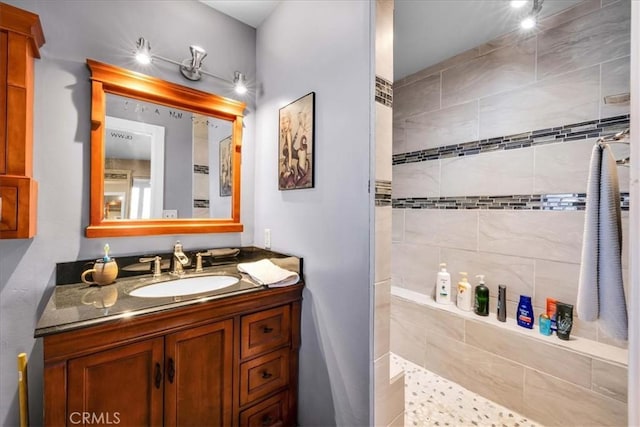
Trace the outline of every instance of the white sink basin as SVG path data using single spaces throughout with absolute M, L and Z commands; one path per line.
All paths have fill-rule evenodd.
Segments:
M 131 296 L 151 298 L 183 296 L 219 290 L 236 284 L 240 279 L 232 276 L 220 276 L 204 276 L 185 278 L 151 284 L 135 289 L 129 293 Z

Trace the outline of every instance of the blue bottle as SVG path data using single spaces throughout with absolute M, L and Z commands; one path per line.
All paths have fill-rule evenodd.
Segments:
M 529 329 L 533 329 L 534 319 L 534 314 L 530 296 L 521 295 L 519 302 L 516 316 L 518 325 Z

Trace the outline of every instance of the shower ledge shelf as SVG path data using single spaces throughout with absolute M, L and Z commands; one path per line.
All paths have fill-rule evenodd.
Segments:
M 392 285 L 390 293 L 394 296 L 436 309 L 446 311 L 463 318 L 474 321 L 481 322 L 503 329 L 520 334 L 524 336 L 566 349 L 598 359 L 619 364 L 626 367 L 628 363 L 628 350 L 611 345 L 580 337 L 573 337 L 568 341 L 560 340 L 556 335 L 546 336 L 540 334 L 537 325 L 533 329 L 529 329 L 518 326 L 516 320 L 508 317 L 506 322 L 500 322 L 493 316 L 483 317 L 470 312 L 466 312 L 459 309 L 453 304 L 449 305 L 438 304 L 430 297 L 424 294 L 398 287 Z

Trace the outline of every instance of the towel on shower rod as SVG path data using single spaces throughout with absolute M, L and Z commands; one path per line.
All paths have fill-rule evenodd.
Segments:
M 616 162 L 608 144 L 596 144 L 593 148 L 588 179 L 582 252 L 576 312 L 581 320 L 590 321 L 599 320 L 599 327 L 612 338 L 626 340 L 628 336 L 628 320 L 622 275 L 621 254 L 622 236 L 621 229 L 620 196 Z

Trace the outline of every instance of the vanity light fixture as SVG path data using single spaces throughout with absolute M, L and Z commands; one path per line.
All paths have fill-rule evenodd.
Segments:
M 153 59 L 161 60 L 178 66 L 182 75 L 186 78 L 192 81 L 196 81 L 200 80 L 203 74 L 234 85 L 236 93 L 241 94 L 245 94 L 247 90 L 245 75 L 237 70 L 234 74 L 234 81 L 216 75 L 202 69 L 202 63 L 207 55 L 206 50 L 200 46 L 192 45 L 190 47 L 191 57 L 180 62 L 155 54 L 151 53 L 150 43 L 144 37 L 139 37 L 136 44 L 135 59 L 141 64 L 145 65 L 151 63 Z
M 537 18 L 542 8 L 542 3 L 543 5 L 544 0 L 533 0 L 532 10 L 520 21 L 520 27 L 525 30 L 529 30 L 534 28 L 537 24 Z M 511 1 L 512 7 L 515 7 L 514 4 L 517 1 Z

